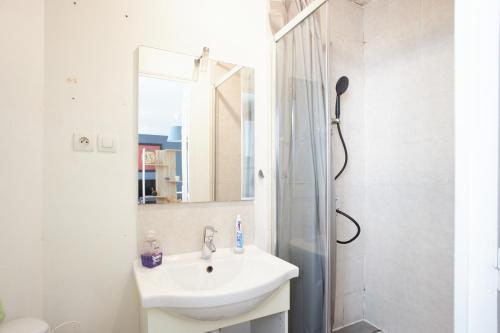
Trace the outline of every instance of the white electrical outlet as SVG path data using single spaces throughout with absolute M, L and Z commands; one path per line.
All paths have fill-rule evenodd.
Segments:
M 73 149 L 74 151 L 87 152 L 92 152 L 94 149 L 93 144 L 94 146 L 93 140 L 90 135 L 81 133 L 74 133 L 73 136 Z

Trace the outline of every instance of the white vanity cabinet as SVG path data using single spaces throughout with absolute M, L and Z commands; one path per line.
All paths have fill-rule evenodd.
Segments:
M 224 333 L 287 333 L 287 314 L 290 307 L 290 280 L 297 277 L 299 272 L 297 267 L 265 252 L 252 245 L 245 247 L 244 254 L 236 254 L 230 249 L 219 249 L 207 260 L 201 259 L 201 252 L 166 256 L 161 266 L 151 269 L 143 267 L 139 260 L 134 265 L 134 272 L 141 300 L 141 333 L 205 333 L 214 331 Z
M 290 282 L 287 282 L 265 301 L 249 312 L 233 318 L 211 321 L 202 321 L 176 315 L 158 308 L 148 309 L 142 309 L 141 314 L 141 333 L 204 333 L 208 332 L 233 333 L 288 333 L 288 318 L 287 316 L 290 304 L 289 289 Z

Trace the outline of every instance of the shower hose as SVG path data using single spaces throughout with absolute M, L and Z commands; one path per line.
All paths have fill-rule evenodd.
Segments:
M 359 223 L 352 217 L 344 212 L 336 208 L 336 212 L 350 220 L 355 226 L 357 229 L 356 233 L 353 237 L 348 240 L 344 241 L 337 240 L 337 243 L 342 244 L 348 244 L 352 242 L 358 238 L 360 234 L 361 230 Z M 340 139 L 343 147 L 345 159 L 342 167 L 335 177 L 334 179 L 337 180 L 337 179 L 344 171 L 347 165 L 348 159 L 348 153 L 345 141 L 343 137 L 341 129 L 340 124 L 338 121 L 336 124 Z

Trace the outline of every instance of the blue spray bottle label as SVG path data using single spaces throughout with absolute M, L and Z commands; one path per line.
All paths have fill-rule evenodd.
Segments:
M 243 238 L 243 233 L 240 231 L 239 230 L 236 234 L 236 248 L 241 249 L 243 248 L 244 241 Z
M 241 252 L 243 251 L 244 243 L 244 239 L 243 235 L 241 219 L 240 215 L 237 215 L 236 220 L 236 226 L 235 224 L 236 237 L 235 248 L 236 252 Z

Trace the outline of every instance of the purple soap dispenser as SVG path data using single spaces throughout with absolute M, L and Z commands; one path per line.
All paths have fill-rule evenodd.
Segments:
M 158 241 L 156 236 L 156 232 L 152 230 L 148 231 L 148 232 L 142 248 L 141 257 L 142 265 L 149 268 L 153 268 L 158 266 L 162 264 L 162 254 L 159 241 Z

